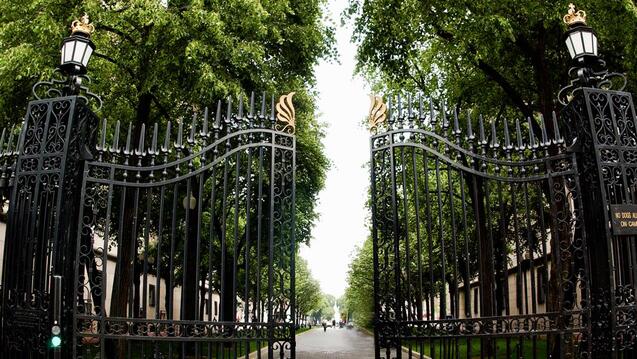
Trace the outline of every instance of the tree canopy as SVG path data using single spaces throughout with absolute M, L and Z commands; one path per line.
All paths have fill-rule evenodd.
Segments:
M 350 266 L 347 282 L 348 284 L 344 297 L 344 306 L 347 310 L 350 317 L 359 325 L 366 328 L 371 328 L 373 323 L 374 310 L 373 275 L 374 271 L 373 258 L 373 243 L 371 237 L 364 242 L 362 247 L 357 249 L 357 252 Z
M 158 0 L 76 0 L 66 1 L 32 0 L 20 1 L 10 0 L 0 2 L 0 125 L 12 125 L 20 122 L 31 94 L 31 88 L 39 80 L 49 78 L 59 61 L 59 52 L 62 39 L 69 34 L 69 24 L 86 12 L 97 29 L 92 38 L 97 48 L 89 66 L 90 90 L 104 98 L 104 107 L 98 115 L 126 123 L 131 122 L 138 127 L 144 124 L 189 118 L 217 99 L 229 96 L 244 96 L 252 91 L 265 91 L 275 94 L 296 91 L 298 153 L 297 160 L 297 239 L 308 242 L 312 220 L 316 218 L 314 211 L 315 196 L 322 187 L 328 163 L 321 143 L 322 129 L 314 117 L 313 67 L 320 59 L 334 57 L 333 30 L 322 23 L 323 0 L 222 1 L 212 0 L 172 0 L 165 2 Z
M 566 27 L 562 20 L 570 0 L 548 2 L 537 0 L 522 2 L 510 0 L 496 1 L 487 0 L 455 1 L 435 0 L 426 2 L 414 0 L 350 0 L 349 7 L 344 16 L 355 24 L 354 40 L 358 43 L 358 69 L 373 83 L 378 91 L 402 90 L 444 96 L 450 104 L 479 109 L 486 114 L 504 114 L 531 117 L 539 113 L 548 115 L 556 109 L 556 95 L 560 88 L 568 83 L 568 71 L 571 61 L 563 40 Z M 637 68 L 637 36 L 634 30 L 637 23 L 637 7 L 633 1 L 580 0 L 576 5 L 588 13 L 588 22 L 598 34 L 601 54 L 612 71 L 629 73 L 629 90 L 637 90 L 637 82 L 633 74 Z

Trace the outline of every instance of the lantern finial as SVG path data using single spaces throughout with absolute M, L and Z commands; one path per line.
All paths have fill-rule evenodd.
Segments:
M 580 10 L 576 11 L 576 6 L 572 3 L 570 3 L 568 13 L 564 16 L 563 20 L 567 25 L 571 26 L 575 24 L 581 24 L 586 25 L 586 12 L 582 10 Z
M 81 20 L 76 20 L 72 22 L 71 28 L 72 34 L 80 33 L 90 37 L 90 36 L 95 30 L 94 24 L 90 24 L 89 19 L 89 15 L 85 14 L 79 19 Z

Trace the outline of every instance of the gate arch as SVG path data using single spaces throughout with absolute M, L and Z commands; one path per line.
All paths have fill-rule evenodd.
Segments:
M 374 97 L 370 117 L 373 134 L 371 138 L 371 187 L 374 255 L 375 349 L 377 358 L 426 357 L 461 358 L 468 357 L 581 357 L 590 351 L 590 290 L 586 238 L 581 221 L 581 196 L 575 154 L 567 149 L 554 117 L 534 128 L 531 121 L 510 123 L 497 119 L 485 124 L 482 117 L 472 120 L 470 115 L 446 110 L 444 103 L 420 97 L 384 103 L 380 97 Z M 547 125 L 554 128 L 555 137 L 548 137 Z

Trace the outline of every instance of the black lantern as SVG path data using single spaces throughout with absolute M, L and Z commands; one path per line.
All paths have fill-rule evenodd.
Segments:
M 84 75 L 87 71 L 87 66 L 95 48 L 95 46 L 89 38 L 94 31 L 94 26 L 90 24 L 88 16 L 84 15 L 81 19 L 73 22 L 71 27 L 72 35 L 64 39 L 61 50 L 61 54 L 60 69 L 66 74 L 70 76 L 77 75 Z
M 598 46 L 597 37 L 593 29 L 586 24 L 586 14 L 583 10 L 575 11 L 575 7 L 573 4 L 569 4 L 569 9 L 568 14 L 564 16 L 564 22 L 568 25 L 569 29 L 566 35 L 565 41 L 570 54 L 571 58 L 577 61 L 585 61 L 586 58 L 597 58 L 598 54 Z

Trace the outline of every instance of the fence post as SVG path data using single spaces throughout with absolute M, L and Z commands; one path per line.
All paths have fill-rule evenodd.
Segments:
M 582 191 L 583 211 L 581 229 L 585 231 L 588 245 L 591 270 L 591 303 L 581 306 L 590 310 L 589 335 L 588 345 L 595 358 L 635 353 L 635 337 L 626 327 L 630 327 L 629 318 L 636 313 L 635 300 L 635 266 L 637 262 L 635 242 L 637 231 L 630 220 L 615 221 L 614 217 L 627 213 L 637 225 L 637 204 L 635 200 L 637 177 L 636 166 L 637 140 L 635 108 L 630 93 L 599 88 L 592 83 L 585 84 L 581 87 L 572 87 L 570 91 L 571 97 L 561 116 L 568 129 L 566 139 L 574 151 L 578 152 L 578 167 Z M 605 73 L 602 78 L 608 80 Z
M 88 149 L 94 144 L 97 116 L 89 109 L 88 100 L 85 96 L 62 96 L 61 92 L 55 92 L 59 97 L 39 99 L 30 102 L 17 145 L 17 157 L 14 168 L 7 225 L 2 281 L 2 357 L 47 357 L 47 353 L 52 350 L 61 351 L 61 357 L 67 357 L 72 350 L 73 306 L 81 293 L 74 293 L 73 286 L 78 217 L 84 162 L 91 157 Z M 53 313 L 59 314 L 61 343 L 52 342 L 54 319 Z M 62 278 L 61 289 L 59 280 L 55 284 L 53 278 L 58 276 Z M 58 291 L 59 295 L 54 298 L 54 291 Z

